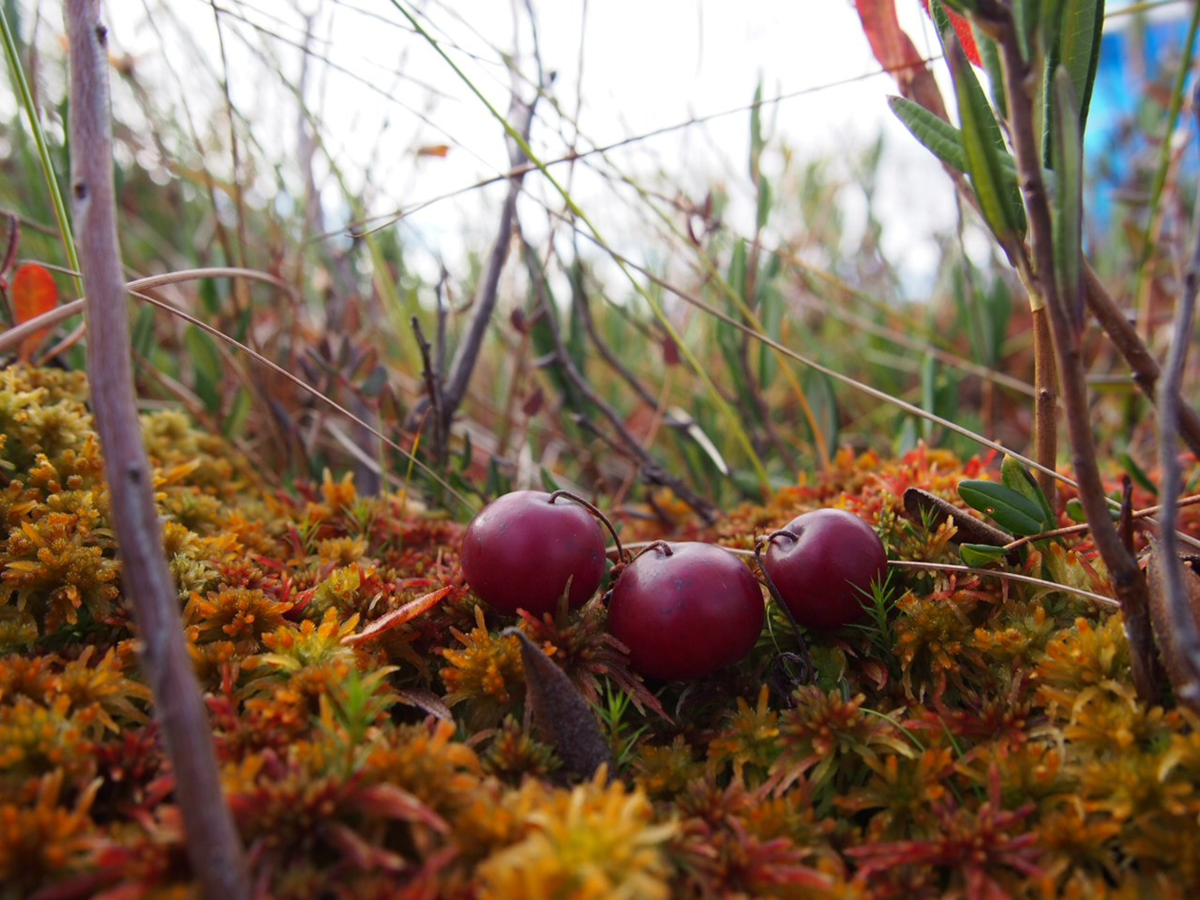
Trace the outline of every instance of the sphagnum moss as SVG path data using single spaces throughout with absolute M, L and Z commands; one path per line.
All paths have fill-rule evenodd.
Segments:
M 1186 896 L 1200 889 L 1200 748 L 1194 716 L 1142 705 L 1134 694 L 1121 618 L 1042 589 L 960 573 L 897 570 L 884 625 L 811 636 L 816 684 L 763 688 L 785 636 L 768 630 L 746 660 L 697 684 L 646 684 L 630 672 L 597 601 L 560 619 L 489 615 L 464 587 L 457 557 L 460 526 L 415 511 L 395 497 L 359 497 L 350 481 L 330 476 L 287 497 L 264 489 L 230 449 L 171 412 L 145 417 L 172 565 L 197 667 L 205 687 L 225 785 L 241 835 L 255 847 L 255 877 L 276 896 L 815 897 Z M 170 779 L 136 661 L 137 635 L 125 613 L 104 484 L 78 375 L 13 367 L 0 380 L 2 486 L 0 495 L 0 899 L 23 897 L 52 886 L 59 898 L 119 889 L 156 896 L 183 895 L 191 884 Z M 956 481 L 986 475 L 986 463 L 920 447 L 899 460 L 838 453 L 829 472 L 735 511 L 711 529 L 685 523 L 680 534 L 741 548 L 805 510 L 828 505 L 852 510 L 878 529 L 893 558 L 957 562 L 946 527 L 931 532 L 904 517 L 901 496 L 912 485 L 953 501 Z M 588 698 L 630 696 L 619 717 L 599 717 L 606 739 L 622 750 L 617 769 L 568 785 L 555 751 L 530 732 L 518 639 L 501 633 L 515 622 Z M 1078 535 L 1041 560 L 1059 583 L 1104 588 L 1092 547 Z M 346 640 L 414 597 L 445 586 L 451 593 L 425 613 L 369 640 Z M 662 536 L 630 520 L 624 532 L 632 538 Z

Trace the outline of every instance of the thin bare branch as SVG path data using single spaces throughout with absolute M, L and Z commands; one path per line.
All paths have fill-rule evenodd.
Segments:
M 446 384 L 442 387 L 441 436 L 442 446 L 448 445 L 453 416 L 463 400 L 497 301 L 499 281 L 511 244 L 517 203 L 523 178 L 523 173 L 511 179 L 485 273 L 476 295 L 473 317 L 466 334 L 458 347 Z M 537 98 L 526 104 L 514 91 L 509 116 L 510 121 L 527 144 Z M 524 153 L 515 141 L 509 141 L 510 164 L 515 170 L 526 162 Z
M 195 876 L 209 900 L 251 900 L 250 882 L 244 854 L 229 808 L 224 802 L 207 713 L 186 646 L 175 586 L 167 567 L 153 492 L 153 476 L 142 441 L 132 373 L 128 318 L 116 226 L 108 84 L 107 28 L 101 23 L 99 0 L 69 0 L 66 6 L 66 28 L 69 42 L 72 185 L 75 218 L 79 227 L 81 268 L 88 300 L 89 339 L 88 364 L 94 417 L 103 450 L 125 592 L 131 600 L 142 643 L 142 663 L 174 773 L 176 794 L 183 819 L 188 856 Z
M 1180 700 L 1194 709 L 1200 708 L 1200 624 L 1195 620 L 1174 533 L 1182 481 L 1177 442 L 1181 402 L 1179 398 L 1188 348 L 1192 337 L 1197 294 L 1200 290 L 1200 234 L 1197 234 L 1187 269 L 1164 375 L 1158 390 L 1160 443 L 1159 452 L 1162 477 L 1163 511 L 1158 551 L 1169 622 L 1169 633 L 1158 637 L 1169 649 L 1168 658 L 1179 665 L 1170 667 L 1174 690 Z M 1200 114 L 1200 93 L 1193 92 L 1193 105 Z
M 1060 297 L 1054 276 L 1054 252 L 1050 210 L 1042 171 L 1031 91 L 1030 63 L 1023 58 L 1011 17 L 1006 14 L 999 43 L 1002 56 L 1012 142 L 1026 209 L 1038 285 L 1048 309 L 1058 366 L 1074 471 L 1080 485 L 1079 494 L 1097 548 L 1111 576 L 1121 608 L 1131 652 L 1131 668 L 1139 699 L 1148 704 L 1158 700 L 1154 674 L 1154 645 L 1149 620 L 1147 587 L 1136 560 L 1125 548 L 1108 512 L 1108 503 L 1100 473 L 1091 424 L 1080 327 L 1072 312 L 1074 298 Z

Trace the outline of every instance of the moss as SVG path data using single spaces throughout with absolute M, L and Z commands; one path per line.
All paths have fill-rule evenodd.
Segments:
M 259 483 L 234 451 L 175 412 L 144 416 L 168 553 L 237 826 L 254 847 L 255 879 L 277 897 L 496 896 L 564 897 L 1000 895 L 1018 897 L 1189 896 L 1200 889 L 1200 731 L 1187 712 L 1145 706 L 1134 698 L 1121 619 L 1057 591 L 959 573 L 898 571 L 870 627 L 810 636 L 816 683 L 796 685 L 771 668 L 777 651 L 795 646 L 778 616 L 748 659 L 698 684 L 648 685 L 630 671 L 598 601 L 563 616 L 516 621 L 595 705 L 618 769 L 579 785 L 564 784 L 556 752 L 528 731 L 518 642 L 464 588 L 457 560 L 460 526 L 393 497 L 359 497 L 351 480 L 330 475 L 284 498 Z M 125 609 L 100 455 L 78 375 L 12 367 L 0 383 L 0 899 L 54 887 L 71 896 L 119 888 L 151 896 L 186 896 L 192 885 L 170 779 L 137 668 L 135 631 Z M 900 498 L 913 485 L 953 500 L 956 481 L 985 474 L 983 463 L 920 447 L 897 461 L 840 452 L 829 472 L 737 510 L 707 531 L 677 509 L 679 534 L 741 547 L 804 510 L 826 504 L 851 509 L 878 527 L 893 558 L 955 562 L 950 528 L 930 530 L 903 517 Z M 1031 551 L 1017 569 L 1070 586 L 1105 590 L 1105 576 L 1085 538 Z M 448 596 L 412 620 L 363 636 L 371 622 L 442 586 Z M 629 539 L 657 536 L 662 524 L 630 521 Z

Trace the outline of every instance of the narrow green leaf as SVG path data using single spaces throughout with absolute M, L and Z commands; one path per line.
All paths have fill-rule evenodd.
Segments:
M 1098 65 L 1104 18 L 1104 0 L 1045 0 L 1041 17 L 1042 37 L 1046 51 L 1046 63 L 1042 89 L 1044 111 L 1043 135 L 1044 163 L 1050 168 L 1058 170 L 1058 162 L 1054 155 L 1056 106 L 1054 80 L 1051 76 L 1061 64 L 1067 69 L 1077 102 L 1079 132 L 1084 132 Z
M 952 31 L 943 35 L 952 74 L 962 131 L 962 142 L 967 165 L 967 173 L 986 222 L 995 235 L 1003 241 L 1019 239 L 1025 232 L 1024 212 L 1015 177 L 1007 175 L 1001 163 L 1005 151 L 1001 131 L 972 67 Z
M 241 435 L 252 408 L 252 397 L 249 391 L 244 387 L 239 387 L 235 395 L 232 407 L 222 426 L 222 433 L 227 438 L 235 438 Z
M 1001 468 L 1003 484 L 1037 504 L 1041 510 L 1042 515 L 1041 530 L 1049 530 L 1057 526 L 1056 518 L 1047 498 L 1030 471 L 1014 457 L 1005 455 Z
M 1007 97 L 1005 92 L 1002 65 L 998 46 L 996 42 L 985 34 L 979 27 L 973 27 L 973 33 L 983 67 L 988 76 L 991 92 L 992 101 L 1001 119 L 1007 118 Z
M 764 288 L 759 288 L 759 317 L 764 332 L 772 341 L 780 342 L 785 303 L 782 292 L 774 285 L 768 283 Z M 764 344 L 759 346 L 758 367 L 759 384 L 765 389 L 773 382 L 778 370 L 778 361 L 774 349 Z M 764 278 L 768 277 L 764 271 Z
M 194 389 L 205 405 L 208 412 L 212 413 L 218 411 L 220 404 L 220 386 L 222 381 L 223 369 L 220 355 L 214 340 L 204 331 L 194 326 L 189 326 L 184 333 L 184 344 L 192 364 L 195 382 Z
M 1021 536 L 1036 534 L 1042 530 L 1042 510 L 1037 503 L 1001 483 L 986 481 L 968 480 L 958 484 L 958 493 L 967 504 L 987 515 L 1008 531 Z
M 770 214 L 772 198 L 772 193 L 769 180 L 765 176 L 760 174 L 758 185 L 758 198 L 756 222 L 757 228 L 760 232 L 765 227 Z
M 142 305 L 138 310 L 135 316 L 131 336 L 131 343 L 134 354 L 144 358 L 149 358 L 154 345 L 155 327 L 155 308 L 149 305 Z
M 840 422 L 840 412 L 832 381 L 823 373 L 807 367 L 802 375 L 802 385 L 804 393 L 808 400 L 816 422 L 825 438 L 826 446 L 833 448 L 838 446 Z
M 1033 53 L 1033 43 L 1036 29 L 1040 20 L 1041 10 L 1041 0 L 1013 0 L 1012 7 L 1013 22 L 1023 60 L 1029 60 Z
M 543 466 L 539 471 L 540 479 L 544 489 L 548 492 L 552 493 L 561 489 L 561 487 L 549 470 Z
M 1128 451 L 1118 454 L 1118 460 L 1123 469 L 1130 477 L 1132 481 L 1155 496 L 1158 496 L 1158 488 Z
M 959 548 L 961 557 L 965 565 L 976 567 L 985 567 L 991 563 L 1004 560 L 1007 554 L 1005 550 L 1001 547 L 984 544 L 963 543 Z
M 1057 180 L 1053 196 L 1053 215 L 1052 238 L 1055 274 L 1059 295 L 1077 326 L 1082 325 L 1084 299 L 1082 277 L 1082 203 L 1083 151 L 1079 117 L 1076 113 L 1076 95 L 1066 68 L 1061 66 L 1054 72 L 1055 105 L 1054 146 Z
M 738 239 L 734 245 L 728 272 L 727 280 L 730 285 L 744 301 L 748 301 L 746 293 L 747 249 L 745 239 Z
M 1067 67 L 1078 104 L 1079 132 L 1084 130 L 1098 66 L 1105 8 L 1105 0 L 1067 0 L 1064 7 L 1060 46 L 1060 62 Z
M 763 91 L 762 80 L 758 81 L 750 110 L 750 143 L 749 172 L 752 182 L 757 182 L 760 172 L 760 160 L 764 145 L 762 133 L 762 126 L 761 107 Z
M 461 472 L 466 471 L 472 460 L 473 452 L 472 444 L 469 432 L 464 432 L 462 448 L 456 459 L 456 467 Z
M 939 365 L 936 357 L 931 353 L 925 353 L 922 358 L 920 373 L 921 406 L 925 411 L 937 415 L 937 385 L 939 370 Z M 921 423 L 923 437 L 928 441 L 932 441 L 934 433 L 934 422 L 929 419 L 923 419 Z
M 965 173 L 967 165 L 960 131 L 952 125 L 919 104 L 902 97 L 890 96 L 887 102 L 896 116 L 921 144 L 945 164 L 958 171 Z

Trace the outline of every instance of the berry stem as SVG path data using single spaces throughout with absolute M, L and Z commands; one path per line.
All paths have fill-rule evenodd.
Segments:
M 617 532 L 613 524 L 603 512 L 593 504 L 572 492 L 559 489 L 550 494 L 549 502 L 553 503 L 558 497 L 565 497 L 586 508 L 604 524 L 612 536 L 616 546 L 617 556 L 617 562 L 624 561 L 624 552 Z
M 810 652 L 800 626 L 790 609 L 783 600 L 772 578 L 763 562 L 761 554 L 764 546 L 772 542 L 775 538 L 785 536 L 793 540 L 798 539 L 794 533 L 785 529 L 755 540 L 754 556 L 769 592 L 777 606 L 784 612 L 791 626 L 798 645 L 798 656 L 801 662 L 800 684 L 809 681 L 813 671 Z

